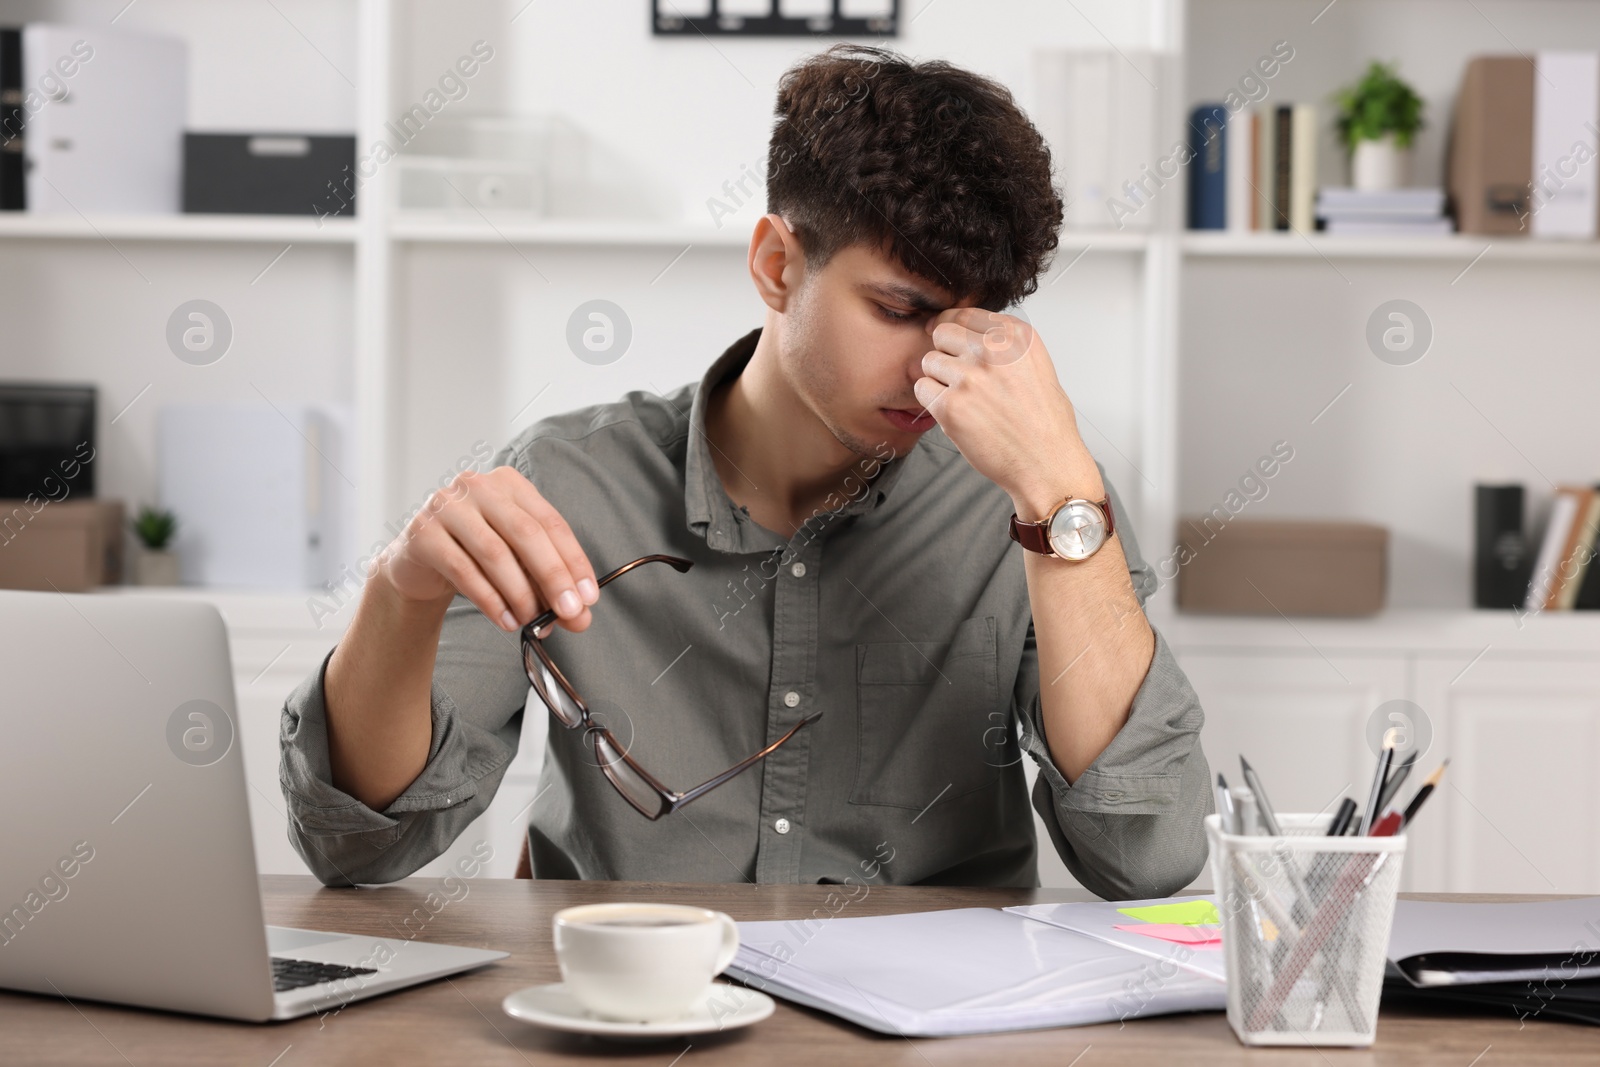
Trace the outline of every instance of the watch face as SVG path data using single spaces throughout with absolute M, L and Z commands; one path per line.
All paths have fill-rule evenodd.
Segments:
M 1068 502 L 1056 512 L 1050 523 L 1049 536 L 1051 546 L 1057 555 L 1070 560 L 1083 560 L 1095 553 L 1107 539 L 1105 516 L 1099 506 L 1089 500 L 1077 499 Z

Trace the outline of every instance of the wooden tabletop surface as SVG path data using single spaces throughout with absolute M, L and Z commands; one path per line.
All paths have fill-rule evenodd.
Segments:
M 283 1023 L 254 1025 L 0 992 L 0 1064 L 149 1065 L 249 1064 L 258 1066 L 430 1064 L 515 1065 L 612 1061 L 662 1067 L 744 1063 L 939 1067 L 961 1063 L 1074 1067 L 1150 1064 L 1359 1067 L 1391 1064 L 1486 1067 L 1600 1063 L 1600 1029 L 1539 1019 L 1521 1025 L 1514 1017 L 1432 1016 L 1386 1010 L 1370 1049 L 1248 1049 L 1238 1043 L 1221 1013 L 1161 1017 L 1113 1025 L 940 1039 L 890 1038 L 782 1000 L 770 1019 L 742 1031 L 649 1044 L 621 1044 L 547 1031 L 513 1020 L 500 1010 L 503 997 L 526 986 L 560 980 L 551 945 L 550 920 L 554 911 L 572 904 L 605 901 L 658 901 L 715 907 L 740 920 L 797 918 L 822 905 L 829 887 L 531 881 L 472 879 L 421 928 L 420 939 L 510 951 L 510 958 L 478 971 L 350 1005 L 342 1011 Z M 274 924 L 388 937 L 442 882 L 415 878 L 381 888 L 325 889 L 310 877 L 269 876 L 262 878 L 267 919 Z M 866 915 L 949 908 L 1094 899 L 1081 891 L 875 887 L 840 914 Z M 1457 896 L 1437 899 L 1511 899 Z

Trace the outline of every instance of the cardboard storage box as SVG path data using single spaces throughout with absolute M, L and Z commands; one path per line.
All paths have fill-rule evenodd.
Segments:
M 0 588 L 70 592 L 121 582 L 122 572 L 124 512 L 122 502 L 86 499 L 51 502 L 36 498 L 30 503 L 19 500 L 0 500 Z
M 1195 517 L 1180 521 L 1178 606 L 1182 611 L 1225 614 L 1355 616 L 1375 614 L 1384 607 L 1386 586 L 1388 530 L 1381 526 L 1350 522 L 1231 520 L 1220 526 L 1214 517 Z

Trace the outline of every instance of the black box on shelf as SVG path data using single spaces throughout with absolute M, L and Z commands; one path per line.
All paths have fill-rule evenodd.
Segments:
M 1480 608 L 1521 608 L 1526 599 L 1533 566 L 1533 554 L 1524 531 L 1524 486 L 1512 485 L 1475 485 L 1474 592 L 1474 605 Z
M 22 210 L 25 206 L 25 180 L 22 127 L 26 113 L 23 107 L 21 29 L 13 27 L 0 28 L 0 210 Z
M 95 487 L 96 390 L 93 386 L 43 383 L 0 382 L 0 497 L 21 500 L 32 498 L 57 502 L 69 496 L 94 497 Z
M 355 136 L 327 135 L 185 133 L 184 148 L 183 205 L 184 212 L 295 215 L 314 215 L 320 217 L 355 217 Z

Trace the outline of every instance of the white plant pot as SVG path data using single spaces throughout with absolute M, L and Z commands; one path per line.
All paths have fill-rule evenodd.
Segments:
M 169 550 L 150 550 L 140 546 L 135 555 L 134 575 L 136 584 L 143 586 L 175 586 L 180 584 L 179 560 L 176 554 Z
M 1409 147 L 1402 148 L 1395 143 L 1395 136 L 1391 131 L 1380 140 L 1362 140 L 1357 143 L 1352 160 L 1352 182 L 1355 188 L 1362 191 L 1382 191 L 1403 188 L 1409 184 L 1411 155 Z

